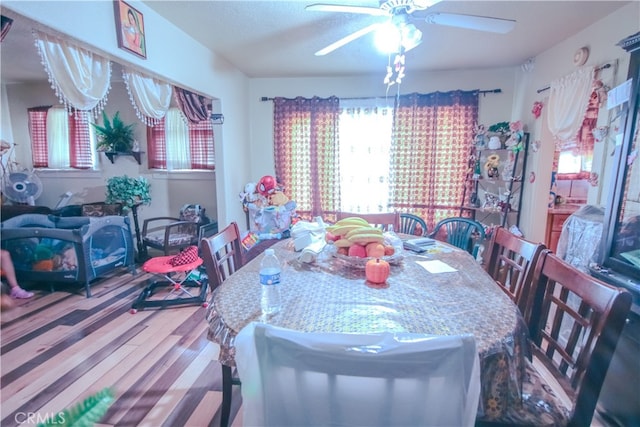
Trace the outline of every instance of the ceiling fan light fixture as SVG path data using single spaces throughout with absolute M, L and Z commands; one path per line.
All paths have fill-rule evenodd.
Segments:
M 413 5 L 413 9 L 418 10 L 424 10 L 432 6 L 440 1 L 441 0 L 414 0 L 412 1 Z
M 410 50 L 414 48 L 419 45 L 422 41 L 422 32 L 418 29 L 413 24 L 409 24 L 402 27 L 401 30 L 401 43 L 404 48 L 405 52 Z
M 375 46 L 378 51 L 384 54 L 391 54 L 399 51 L 401 44 L 401 34 L 397 26 L 390 22 L 381 25 L 377 31 L 375 32 L 374 39 Z

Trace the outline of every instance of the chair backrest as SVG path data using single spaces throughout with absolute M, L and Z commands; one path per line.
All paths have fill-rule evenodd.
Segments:
M 251 323 L 240 331 L 235 340 L 238 374 L 242 382 L 243 420 L 247 425 L 324 425 L 392 426 L 397 425 L 443 425 L 470 426 L 474 424 L 480 392 L 479 360 L 473 336 L 433 336 L 389 333 L 371 334 L 306 333 L 260 323 Z
M 410 235 L 427 236 L 428 230 L 426 222 L 420 217 L 416 215 L 408 213 L 400 213 L 400 219 L 401 223 L 398 232 Z
M 476 221 L 469 218 L 457 217 L 453 217 L 442 220 L 438 222 L 429 236 L 437 239 L 439 233 L 443 230 L 446 232 L 446 241 L 450 244 L 466 251 L 476 257 L 480 245 L 485 238 L 485 233 L 483 225 Z
M 367 221 L 370 225 L 378 227 L 386 231 L 392 226 L 393 230 L 397 232 L 400 228 L 401 221 L 400 220 L 400 212 L 374 213 L 359 213 L 337 212 L 336 215 L 338 221 L 345 218 L 352 217 L 359 217 Z
M 534 275 L 534 288 L 527 304 L 527 311 L 532 342 L 532 354 L 556 379 L 574 405 L 571 414 L 571 425 L 590 425 L 602 385 L 618 340 L 630 309 L 632 298 L 629 292 L 606 284 L 586 274 L 557 257 L 550 250 L 544 250 L 535 268 Z
M 208 224 L 210 221 L 206 214 L 206 209 L 198 204 L 184 204 L 180 210 L 179 216 L 179 220 L 182 221 L 194 222 L 200 224 Z
M 242 266 L 242 257 L 240 241 L 240 233 L 236 222 L 231 222 L 229 225 L 212 237 L 204 237 L 201 241 L 201 245 L 202 256 L 209 280 L 210 289 L 214 290 L 219 286 L 232 274 Z
M 515 235 L 503 227 L 498 227 L 493 230 L 486 259 L 485 269 L 501 288 L 518 306 L 521 312 L 524 313 L 532 282 L 534 267 L 542 251 L 546 248 L 544 244 L 531 242 Z

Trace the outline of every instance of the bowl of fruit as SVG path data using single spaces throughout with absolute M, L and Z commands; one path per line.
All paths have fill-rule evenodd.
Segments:
M 333 256 L 350 266 L 364 269 L 369 259 L 382 259 L 392 264 L 398 264 L 402 259 L 402 241 L 392 232 L 384 232 L 379 228 L 372 226 L 363 219 L 356 217 L 345 218 L 326 228 L 325 236 L 328 243 L 334 246 Z

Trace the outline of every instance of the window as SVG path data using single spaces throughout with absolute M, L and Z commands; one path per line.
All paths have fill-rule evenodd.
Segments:
M 382 100 L 379 106 L 374 99 L 339 100 L 335 97 L 324 99 L 317 98 L 274 99 L 274 132 L 276 177 L 297 205 L 296 210 L 302 218 L 313 218 L 319 215 L 330 221 L 334 220 L 336 211 L 371 213 L 396 210 L 415 213 L 423 217 L 431 228 L 439 220 L 452 216 L 458 216 L 468 165 L 468 154 L 474 137 L 474 126 L 478 119 L 478 92 L 453 91 L 445 93 L 399 95 L 392 107 Z
M 195 124 L 187 122 L 178 108 L 170 108 L 165 117 L 159 123 L 152 127 L 147 127 L 147 135 L 149 156 L 149 168 L 155 169 L 176 170 L 194 169 L 199 170 L 215 170 L 215 158 L 213 128 L 211 120 L 206 120 Z
M 29 128 L 31 140 L 33 168 L 65 169 L 97 169 L 97 159 L 95 147 L 95 134 L 90 125 L 91 118 L 87 111 L 76 111 L 71 115 L 62 107 L 46 107 L 28 108 Z
M 339 140 L 341 188 L 340 210 L 346 212 L 384 212 L 389 210 L 389 186 L 391 138 L 393 123 L 393 107 L 381 105 L 376 105 L 376 99 L 371 100 L 341 100 L 340 104 L 339 127 Z

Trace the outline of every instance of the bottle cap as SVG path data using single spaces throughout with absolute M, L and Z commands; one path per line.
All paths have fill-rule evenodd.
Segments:
M 265 250 L 265 255 L 274 255 L 274 249 L 270 248 L 269 248 Z

